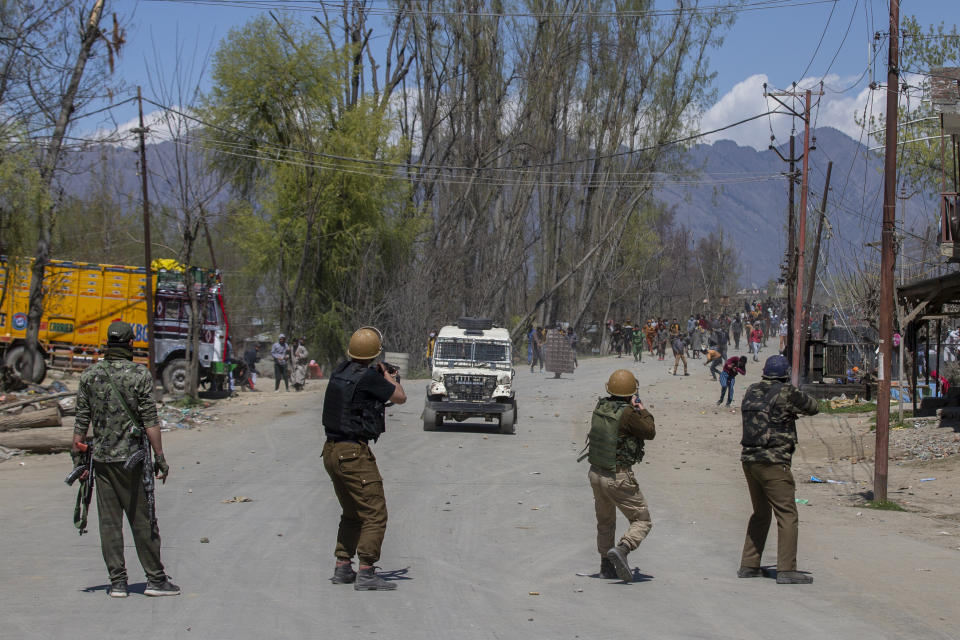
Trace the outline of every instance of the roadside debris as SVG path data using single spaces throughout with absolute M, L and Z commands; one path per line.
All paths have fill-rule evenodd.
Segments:
M 235 497 L 228 499 L 220 501 L 225 504 L 232 503 L 243 503 L 250 502 L 254 501 L 250 498 L 242 496 L 235 496 Z

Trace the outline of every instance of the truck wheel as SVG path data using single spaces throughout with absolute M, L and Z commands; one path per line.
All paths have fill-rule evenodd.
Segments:
M 35 359 L 33 363 L 32 372 L 27 372 L 28 360 L 27 350 L 25 345 L 18 345 L 8 351 L 4 360 L 4 364 L 11 367 L 24 381 L 40 384 L 45 377 L 46 371 L 46 364 L 42 353 L 38 351 Z
M 500 432 L 504 434 L 515 434 L 515 425 L 516 411 L 514 406 L 514 408 L 505 412 L 500 414 L 499 422 Z
M 423 422 L 423 431 L 435 431 L 437 427 L 437 420 L 436 411 L 428 407 L 425 407 L 422 414 Z
M 188 363 L 186 359 L 179 358 L 169 361 L 163 370 L 162 379 L 164 388 L 167 393 L 178 394 L 185 394 L 186 390 L 188 374 Z

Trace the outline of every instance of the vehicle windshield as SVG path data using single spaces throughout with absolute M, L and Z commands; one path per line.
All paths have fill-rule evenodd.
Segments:
M 510 363 L 510 344 L 505 342 L 478 341 L 454 338 L 438 340 L 436 346 L 436 360 L 456 360 L 474 363 Z

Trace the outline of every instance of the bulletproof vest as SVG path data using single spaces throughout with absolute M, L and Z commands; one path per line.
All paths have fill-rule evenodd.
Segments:
M 352 361 L 346 361 L 337 367 L 330 377 L 325 395 L 322 422 L 328 436 L 344 439 L 375 440 L 385 431 L 385 405 L 372 398 L 362 398 L 357 395 L 357 386 L 369 367 Z
M 624 411 L 632 410 L 628 401 L 611 398 L 601 398 L 594 411 L 588 438 L 589 450 L 588 459 L 591 464 L 601 469 L 614 471 L 618 465 L 629 466 L 641 460 L 644 454 L 643 441 L 631 435 L 620 435 L 620 420 Z
M 753 386 L 747 390 L 741 406 L 743 429 L 741 445 L 745 447 L 766 447 L 775 434 L 791 433 L 795 428 L 794 422 L 789 418 L 789 414 L 778 412 L 778 418 L 771 415 L 775 400 L 779 395 L 784 383 L 780 382 L 773 382 L 764 394 L 752 391 L 760 391 Z

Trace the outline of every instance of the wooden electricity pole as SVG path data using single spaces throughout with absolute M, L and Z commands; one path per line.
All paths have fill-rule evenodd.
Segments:
M 894 249 L 896 212 L 897 130 L 899 86 L 899 0 L 889 0 L 889 37 L 885 140 L 884 185 L 883 215 L 882 219 L 879 330 L 879 352 L 877 414 L 875 454 L 874 497 L 876 501 L 887 501 L 888 462 L 893 309 L 893 287 L 896 258 Z
M 146 322 L 148 349 L 148 367 L 154 378 L 156 373 L 155 362 L 154 319 L 155 311 L 153 296 L 150 217 L 149 210 L 147 164 L 145 146 L 145 135 L 148 130 L 144 125 L 141 89 L 138 85 L 137 92 L 139 115 L 139 126 L 135 131 L 139 137 L 140 166 L 143 206 L 144 252 L 145 274 L 145 287 Z

